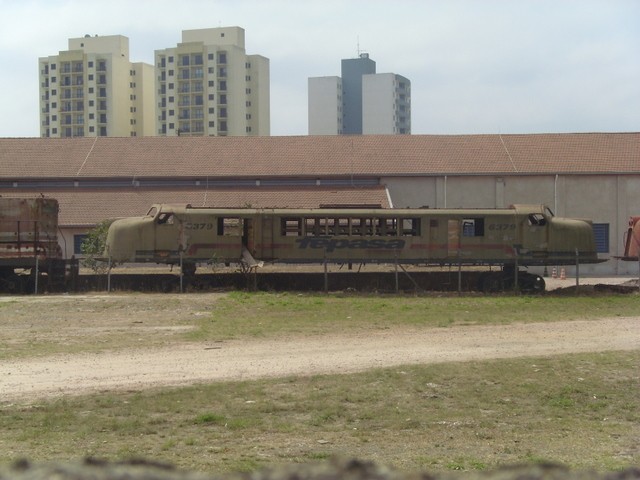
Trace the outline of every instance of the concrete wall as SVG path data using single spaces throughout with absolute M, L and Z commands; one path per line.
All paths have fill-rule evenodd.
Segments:
M 448 176 L 394 177 L 382 178 L 381 182 L 387 186 L 394 208 L 408 207 L 415 208 L 426 206 L 432 208 L 504 208 L 514 204 L 545 204 L 558 216 L 590 219 L 595 223 L 609 224 L 609 253 L 601 254 L 601 258 L 609 260 L 601 264 L 580 266 L 580 273 L 585 275 L 606 274 L 637 275 L 639 266 L 636 262 L 626 262 L 613 258 L 624 253 L 623 242 L 630 216 L 640 214 L 640 175 L 547 175 L 489 176 Z M 568 275 L 573 275 L 575 268 L 566 268 Z

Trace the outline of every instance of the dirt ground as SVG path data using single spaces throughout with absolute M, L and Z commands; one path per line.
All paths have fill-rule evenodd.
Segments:
M 106 391 L 139 390 L 157 387 L 185 385 L 208 382 L 329 373 L 348 373 L 373 368 L 401 365 L 478 360 L 614 350 L 635 350 L 640 348 L 640 316 L 631 318 L 603 318 L 598 320 L 493 326 L 472 326 L 425 329 L 404 328 L 363 334 L 316 336 L 293 336 L 287 338 L 162 345 L 151 348 L 131 348 L 124 351 L 94 353 L 53 355 L 49 357 L 3 361 L 0 365 L 0 403 L 29 402 L 65 395 Z M 550 283 L 549 288 L 559 288 L 576 284 L 570 279 Z M 92 302 L 92 295 L 77 297 Z M 618 284 L 627 279 L 618 279 Z

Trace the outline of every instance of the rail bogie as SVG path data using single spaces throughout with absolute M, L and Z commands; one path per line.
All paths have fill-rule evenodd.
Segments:
M 253 209 L 196 208 L 189 206 L 154 205 L 146 216 L 116 220 L 109 229 L 105 253 L 114 263 L 145 262 L 180 264 L 191 272 L 196 264 L 206 262 L 255 264 L 259 261 L 289 263 L 389 263 L 439 265 L 506 265 L 508 272 L 519 266 L 556 265 L 599 262 L 591 221 L 555 217 L 548 208 L 538 205 L 518 205 L 505 209 Z M 527 279 L 538 290 L 541 278 Z

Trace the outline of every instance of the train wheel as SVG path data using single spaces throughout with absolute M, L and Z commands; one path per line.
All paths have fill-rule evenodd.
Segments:
M 196 264 L 194 263 L 188 262 L 184 262 L 182 265 L 182 274 L 185 276 L 191 276 L 195 275 L 196 269 Z
M 545 291 L 545 287 L 546 285 L 544 280 L 541 276 L 532 274 L 525 274 L 525 276 L 522 280 L 521 287 L 523 291 L 530 293 L 541 293 Z
M 494 273 L 489 273 L 483 274 L 482 279 L 482 288 L 481 288 L 483 292 L 499 292 L 504 290 L 504 279 L 502 273 L 496 272 Z

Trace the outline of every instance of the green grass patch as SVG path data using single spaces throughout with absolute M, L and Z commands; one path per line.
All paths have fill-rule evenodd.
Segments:
M 0 462 L 6 464 L 23 457 L 35 460 L 72 459 L 87 456 L 116 460 L 142 457 L 170 462 L 187 469 L 210 472 L 249 471 L 278 464 L 322 460 L 335 455 L 365 459 L 411 471 L 484 470 L 507 464 L 556 462 L 580 469 L 615 470 L 639 464 L 640 403 L 638 399 L 640 352 L 635 351 L 416 366 L 375 370 L 359 374 L 292 377 L 248 382 L 232 382 L 162 390 L 65 398 L 31 405 L 11 404 L 0 405 Z
M 388 295 L 261 293 L 233 292 L 228 294 L 211 293 L 193 294 L 147 294 L 59 296 L 29 296 L 0 300 L 3 327 L 0 331 L 0 360 L 48 355 L 155 347 L 182 342 L 213 342 L 231 339 L 269 338 L 288 336 L 363 332 L 397 328 L 421 328 L 500 324 L 636 316 L 640 308 L 640 295 L 582 296 L 528 296 Z

